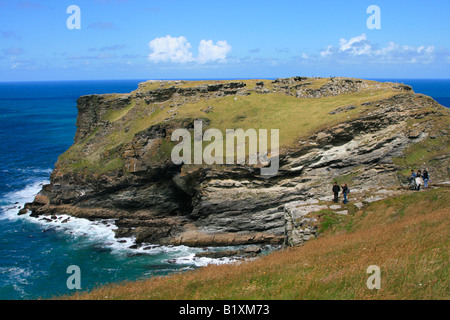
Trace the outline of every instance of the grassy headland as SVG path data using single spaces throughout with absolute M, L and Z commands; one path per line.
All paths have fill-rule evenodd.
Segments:
M 146 82 L 130 94 L 112 94 L 103 96 L 105 105 L 124 98 L 130 98 L 129 103 L 118 109 L 110 108 L 102 112 L 100 119 L 104 124 L 92 131 L 89 136 L 75 144 L 60 156 L 58 163 L 62 172 L 79 172 L 99 174 L 120 169 L 124 163 L 122 157 L 123 148 L 139 133 L 145 131 L 153 125 L 186 119 L 203 119 L 209 123 L 208 127 L 218 129 L 223 132 L 227 129 L 280 129 L 280 150 L 297 147 L 299 139 L 305 138 L 323 128 L 356 118 L 362 113 L 368 110 L 364 103 L 390 98 L 399 92 L 391 84 L 365 81 L 366 87 L 356 92 L 315 98 L 301 99 L 295 97 L 294 90 L 291 96 L 276 90 L 271 80 L 242 80 L 248 95 L 201 98 L 188 100 L 178 97 L 156 103 L 148 103 L 141 97 L 149 92 L 173 88 L 195 89 L 207 85 L 232 83 L 237 81 L 190 81 L 174 82 L 166 81 Z M 333 82 L 327 78 L 308 78 L 304 87 L 312 90 Z M 253 90 L 258 82 L 264 84 L 264 88 L 271 91 L 265 94 L 260 94 Z M 354 109 L 334 114 L 330 114 L 334 109 L 352 105 Z M 157 159 L 169 158 L 170 154 L 161 149 Z M 170 137 L 166 142 L 170 144 Z

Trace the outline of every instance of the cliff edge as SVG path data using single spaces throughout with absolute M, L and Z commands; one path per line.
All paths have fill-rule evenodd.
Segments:
M 115 219 L 117 237 L 134 237 L 137 245 L 145 243 L 197 246 L 215 246 L 253 244 L 280 244 L 285 242 L 293 220 L 286 213 L 286 208 L 296 208 L 310 201 L 330 201 L 332 182 L 348 183 L 351 189 L 370 196 L 380 189 L 398 190 L 407 187 L 410 169 L 428 169 L 434 182 L 449 180 L 449 150 L 448 131 L 450 127 L 449 111 L 431 98 L 414 92 L 410 86 L 348 78 L 316 78 L 294 77 L 273 80 L 211 81 L 148 81 L 140 84 L 138 89 L 128 94 L 93 95 L 79 97 L 77 127 L 73 146 L 60 156 L 51 175 L 51 183 L 44 186 L 34 201 L 24 207 L 34 216 L 63 214 L 90 219 Z M 172 132 L 181 128 L 194 132 L 194 120 L 203 120 L 203 131 L 214 128 L 224 132 L 228 129 L 279 129 L 279 169 L 276 175 L 268 177 L 260 175 L 261 164 L 216 164 L 210 165 L 174 164 L 170 157 L 176 142 L 171 141 Z

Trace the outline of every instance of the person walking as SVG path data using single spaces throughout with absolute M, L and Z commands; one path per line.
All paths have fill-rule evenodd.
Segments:
M 338 198 L 340 190 L 340 188 L 337 182 L 335 182 L 333 187 L 332 190 L 334 194 L 334 202 L 336 203 L 338 202 Z
M 410 182 L 414 190 L 416 190 L 416 183 L 415 178 L 416 180 L 416 174 L 414 170 L 411 170 L 411 173 Z
M 424 188 L 427 188 L 428 186 L 428 182 L 432 180 L 430 180 L 429 172 L 428 174 L 427 170 L 424 170 L 422 177 L 424 181 Z
M 342 191 L 344 196 L 344 200 L 343 202 L 345 205 L 348 201 L 347 196 L 349 192 L 349 189 L 346 183 L 342 185 Z

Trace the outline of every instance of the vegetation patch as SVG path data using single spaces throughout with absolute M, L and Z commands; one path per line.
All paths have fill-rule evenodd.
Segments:
M 448 167 L 445 166 L 445 162 L 440 161 L 444 158 L 450 158 L 448 151 L 449 139 L 447 130 L 450 130 L 448 126 L 448 122 L 445 117 L 440 117 L 438 116 L 433 118 L 432 126 L 429 131 L 429 135 L 421 141 L 411 145 L 404 151 L 404 156 L 393 159 L 394 163 L 400 167 L 398 172 L 400 180 L 404 182 L 408 181 L 408 178 L 411 170 L 422 170 L 426 169 L 431 175 L 431 181 L 434 178 L 446 178 L 449 174 Z M 429 125 L 426 120 L 413 120 L 409 122 L 409 129 L 412 130 L 415 128 L 420 131 L 420 128 Z M 440 173 L 440 176 L 435 176 Z
M 127 106 L 121 109 L 117 110 L 108 110 L 107 112 L 103 117 L 103 119 L 112 122 L 114 122 L 124 117 L 129 111 L 131 109 L 136 105 L 136 101 L 134 101 Z

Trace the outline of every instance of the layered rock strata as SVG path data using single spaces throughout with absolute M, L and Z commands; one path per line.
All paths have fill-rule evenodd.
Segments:
M 308 137 L 300 137 L 296 146 L 282 151 L 280 155 L 280 168 L 277 174 L 270 178 L 261 177 L 259 167 L 243 165 L 213 166 L 194 166 L 176 165 L 166 159 L 155 161 L 156 152 L 177 127 L 192 129 L 194 119 L 166 119 L 139 132 L 116 150 L 120 165 L 102 173 L 72 170 L 58 162 L 51 176 L 51 183 L 43 188 L 34 202 L 27 205 L 33 216 L 63 214 L 90 219 L 114 219 L 117 226 L 116 237 L 134 237 L 137 244 L 146 243 L 197 246 L 217 246 L 284 243 L 286 233 L 301 232 L 288 245 L 295 245 L 316 235 L 314 220 L 305 220 L 300 209 L 291 209 L 304 203 L 330 196 L 331 183 L 335 177 L 351 176 L 355 186 L 382 185 L 386 188 L 405 184 L 398 176 L 399 167 L 392 159 L 403 156 L 408 147 L 428 138 L 433 128 L 433 135 L 447 136 L 447 127 L 436 133 L 432 124 L 435 118 L 448 118 L 448 112 L 431 98 L 412 92 L 410 87 L 397 85 L 397 93 L 385 99 L 360 104 L 363 108 L 358 116 L 318 130 Z M 117 132 L 118 124 L 105 116 L 127 108 L 133 100 L 148 104 L 150 110 L 161 103 L 168 103 L 175 113 L 187 103 L 229 96 L 281 93 L 303 99 L 316 99 L 322 97 L 343 95 L 364 90 L 368 85 L 365 81 L 339 78 L 334 78 L 319 88 L 309 88 L 307 78 L 276 79 L 269 86 L 260 81 L 254 88 L 248 88 L 242 81 L 208 84 L 187 88 L 172 86 L 162 82 L 160 88 L 144 91 L 145 83 L 136 91 L 127 95 L 99 95 L 81 97 L 78 101 L 78 117 L 75 144 L 83 145 L 79 152 L 80 160 L 95 151 L 96 144 L 90 137 L 94 134 L 107 136 Z M 436 159 L 444 176 L 448 176 L 448 158 Z M 358 107 L 345 105 L 334 112 L 343 113 Z M 302 233 L 295 224 L 300 221 Z

